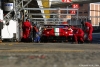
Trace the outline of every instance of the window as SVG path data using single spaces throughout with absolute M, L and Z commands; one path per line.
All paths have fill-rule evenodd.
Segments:
M 82 12 L 79 12 L 79 14 L 82 14 Z
M 83 4 L 79 4 L 80 7 L 83 7 Z
M 87 11 L 83 12 L 87 14 L 88 12 Z

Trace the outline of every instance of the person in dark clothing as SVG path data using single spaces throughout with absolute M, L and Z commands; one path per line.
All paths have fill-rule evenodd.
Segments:
M 1 35 L 2 37 L 1 32 L 1 28 L 0 30 L 0 43 L 2 43 L 2 38 Z
M 37 28 L 35 24 L 33 27 L 33 38 L 34 42 L 39 42 L 40 41 L 40 37 L 38 28 Z
M 85 31 L 85 23 L 84 25 L 85 21 L 83 20 L 82 19 L 81 23 L 83 31 Z
M 37 37 L 36 36 L 36 31 L 34 27 L 35 25 L 34 23 L 33 28 L 33 38 Z
M 0 20 L 0 44 L 2 41 L 2 32 L 3 26 L 3 22 L 4 21 Z

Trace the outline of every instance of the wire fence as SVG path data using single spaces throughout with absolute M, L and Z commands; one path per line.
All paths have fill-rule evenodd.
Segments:
M 56 23 L 60 23 L 60 24 L 65 21 L 68 22 L 69 25 L 81 25 L 81 23 L 82 21 L 87 22 L 87 21 L 91 22 L 92 26 L 99 26 L 100 24 L 100 16 L 71 16 L 71 18 L 65 18 L 67 17 L 63 18 L 53 18 L 55 17 L 51 18 L 31 18 L 33 22 L 34 21 L 38 23 L 45 23 L 46 21 L 47 24 L 54 23 L 55 24 Z

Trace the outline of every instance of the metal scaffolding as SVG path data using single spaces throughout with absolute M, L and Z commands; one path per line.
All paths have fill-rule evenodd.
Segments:
M 33 0 L 29 0 L 26 4 L 23 5 L 23 1 L 25 0 L 21 0 L 18 4 L 18 0 L 14 0 L 14 9 L 13 9 L 4 16 L 4 20 L 7 22 L 3 25 L 7 25 L 5 24 L 9 23 L 10 20 L 14 18 L 12 17 L 11 18 L 11 14 L 14 10 L 15 13 L 14 17 L 16 19 L 17 19 L 17 15 L 22 9 L 23 11 L 23 7 L 24 8 Z
M 38 21 L 44 22 L 44 24 L 50 22 L 60 22 L 60 23 L 64 21 L 63 19 L 65 19 L 66 22 L 69 18 L 70 20 L 72 15 L 73 17 L 75 15 L 76 17 L 76 24 L 77 26 L 78 14 L 78 9 L 70 8 L 24 8 L 22 9 L 29 10 L 45 10 L 56 11 L 61 10 L 59 11 L 63 10 L 61 11 L 66 11 L 66 13 L 58 13 L 60 12 L 56 13 L 52 13 L 48 14 L 42 13 L 29 13 L 29 15 L 33 15 L 37 16 L 38 15 L 43 15 L 41 16 L 45 15 L 49 15 L 52 16 L 50 15 L 56 16 L 58 17 L 50 18 L 29 18 L 35 21 L 40 22 Z M 71 14 L 67 12 L 71 11 L 72 10 L 75 10 L 76 12 L 76 14 Z M 58 16 L 65 16 L 65 17 L 62 17 L 62 18 Z M 66 16 L 70 16 L 68 19 L 68 17 L 66 18 Z M 42 20 L 43 21 L 41 21 L 41 20 Z

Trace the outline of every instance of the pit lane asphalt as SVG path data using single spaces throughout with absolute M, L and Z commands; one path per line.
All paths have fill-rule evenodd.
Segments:
M 11 43 L 13 42 L 0 43 L 0 58 L 1 64 L 0 62 L 0 67 L 99 67 L 100 65 L 100 42 L 99 44 L 100 35 L 95 33 L 94 35 L 93 33 L 93 43 L 91 44 L 83 43 L 85 44 L 79 44 L 63 43 L 19 43 L 15 42 Z M 42 54 L 44 56 L 46 57 L 43 59 L 41 59 Z
M 75 44 L 61 43 L 9 43 L 11 44 L 7 43 L 4 43 L 0 44 L 0 52 L 9 52 L 7 53 L 12 52 L 23 52 L 21 53 L 26 52 L 28 53 L 29 52 L 76 52 L 91 51 L 100 51 L 100 45 L 98 44 Z
M 13 42 L 0 43 L 0 52 L 73 52 L 88 51 L 100 51 L 100 33 L 93 33 L 93 42 L 89 44 L 90 43 L 78 44 L 64 43 L 19 43 L 15 42 L 11 43 Z

